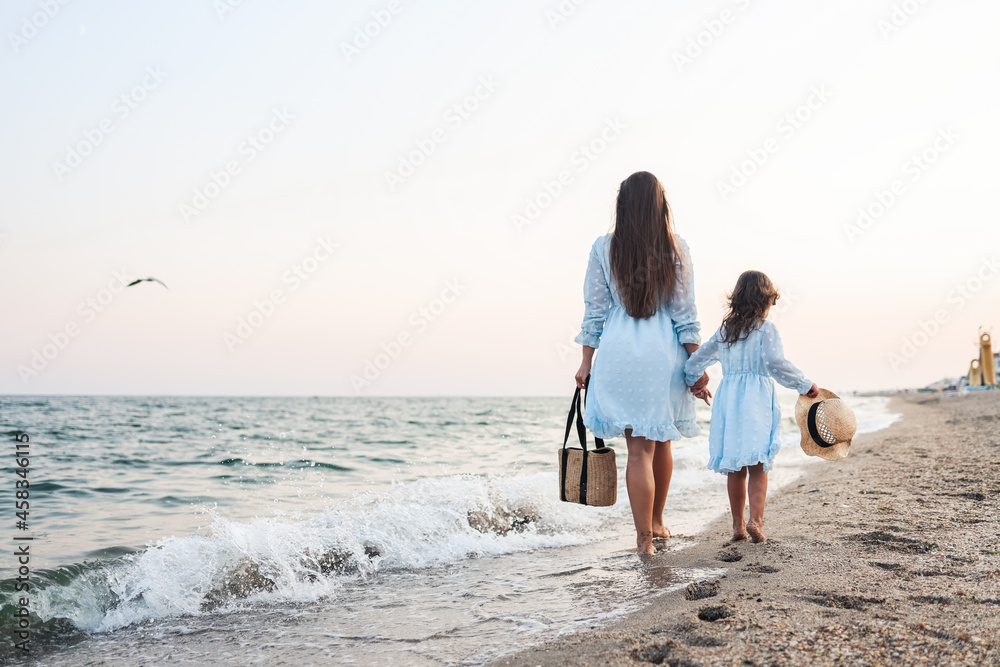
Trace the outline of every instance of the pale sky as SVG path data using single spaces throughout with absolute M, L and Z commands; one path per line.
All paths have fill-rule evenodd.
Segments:
M 583 315 L 582 286 L 590 245 L 610 227 L 617 185 L 632 172 L 649 169 L 660 178 L 693 256 L 700 320 L 707 337 L 721 322 L 724 295 L 744 269 L 765 270 L 784 292 L 786 307 L 775 315 L 788 357 L 821 385 L 837 390 L 912 387 L 966 373 L 980 326 L 1000 332 L 1000 232 L 995 211 L 1000 105 L 1000 4 L 988 1 L 919 2 L 912 0 L 653 2 L 533 2 L 180 0 L 164 3 L 9 0 L 1 8 L 0 273 L 5 310 L 0 360 L 0 394 L 555 395 L 571 392 L 580 349 L 571 343 Z M 170 287 L 147 282 L 122 290 L 119 281 L 152 276 Z M 859 226 L 859 207 L 873 214 Z

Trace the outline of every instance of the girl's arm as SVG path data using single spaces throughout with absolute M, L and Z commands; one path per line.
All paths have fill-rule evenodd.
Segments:
M 703 345 L 696 350 L 689 358 L 685 364 L 684 368 L 685 376 L 685 381 L 688 386 L 695 386 L 702 378 L 706 368 L 719 360 L 719 348 L 718 333 L 716 333 Z
M 794 389 L 800 394 L 811 394 L 814 390 L 813 382 L 805 377 L 801 371 L 784 357 L 783 347 L 779 333 L 773 323 L 765 322 L 763 329 L 763 354 L 766 370 L 777 382 L 790 389 Z
M 580 332 L 573 340 L 583 346 L 582 363 L 576 374 L 577 386 L 583 387 L 587 376 L 589 376 L 594 352 L 598 347 L 606 319 L 612 305 L 612 297 L 610 287 L 601 267 L 598 255 L 598 241 L 592 246 L 584 286 L 585 312 Z
M 699 380 L 689 387 L 697 398 L 704 398 L 708 404 L 707 398 L 711 398 L 711 393 L 707 389 L 707 385 L 709 381 L 707 374 L 703 374 Z M 695 343 L 684 343 L 683 346 L 686 350 L 689 356 L 693 355 L 701 346 Z
M 680 342 L 688 349 L 689 354 L 694 353 L 689 344 L 697 345 L 701 342 L 700 329 L 695 302 L 693 267 L 688 246 L 684 240 L 677 237 L 680 263 L 678 274 L 678 281 L 667 308 L 669 314 L 672 320 Z

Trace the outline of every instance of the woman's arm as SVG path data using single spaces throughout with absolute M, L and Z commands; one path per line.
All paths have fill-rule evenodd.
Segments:
M 701 340 L 700 329 L 695 302 L 693 267 L 687 243 L 678 237 L 677 249 L 679 256 L 679 263 L 676 286 L 668 304 L 668 312 L 672 320 L 680 342 L 688 349 L 689 354 L 693 354 Z M 694 350 L 687 346 L 693 344 Z
M 597 241 L 592 248 L 588 264 L 584 287 L 585 312 L 581 327 L 581 332 L 574 338 L 575 342 L 595 349 L 599 347 L 599 342 L 607 317 L 612 305 L 612 298 L 611 291 L 600 264 L 598 254 Z
M 580 332 L 574 340 L 582 345 L 582 363 L 576 374 L 576 385 L 582 388 L 590 372 L 594 354 L 599 345 L 605 322 L 613 302 L 610 287 L 601 267 L 598 252 L 598 244 L 596 241 L 592 248 L 588 264 L 584 287 L 585 312 Z
M 585 387 L 585 383 L 587 378 L 590 374 L 595 348 L 590 346 L 584 345 L 582 349 L 582 363 L 575 376 L 577 386 L 581 388 Z

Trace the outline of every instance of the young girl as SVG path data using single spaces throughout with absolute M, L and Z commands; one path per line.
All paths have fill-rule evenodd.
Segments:
M 754 542 L 764 542 L 763 517 L 768 473 L 779 448 L 780 410 L 772 377 L 784 386 L 811 397 L 818 395 L 818 388 L 784 357 L 781 340 L 774 324 L 766 320 L 770 307 L 779 299 L 779 293 L 767 276 L 759 271 L 746 271 L 739 278 L 729 298 L 729 310 L 719 330 L 685 363 L 685 381 L 690 386 L 695 385 L 707 367 L 717 361 L 721 361 L 724 376 L 717 390 L 711 418 L 709 468 L 720 473 L 728 473 L 728 490 L 733 520 L 733 541 L 746 540 L 748 532 Z M 708 401 L 712 394 L 706 388 L 691 389 L 697 397 Z M 750 521 L 744 524 L 744 507 L 749 486 Z M 749 485 L 746 480 L 749 471 Z

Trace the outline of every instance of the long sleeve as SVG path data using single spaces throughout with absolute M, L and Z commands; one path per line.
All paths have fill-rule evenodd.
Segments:
M 690 356 L 684 365 L 685 381 L 688 386 L 694 385 L 701 377 L 707 368 L 713 364 L 719 361 L 719 333 L 717 332 L 710 339 Z
M 599 343 L 606 319 L 613 303 L 610 287 L 602 269 L 598 253 L 598 243 L 595 242 L 590 254 L 584 286 L 585 311 L 580 333 L 573 339 L 579 344 L 595 348 L 599 348 Z
M 680 343 L 692 343 L 697 344 L 701 343 L 700 328 L 700 323 L 697 318 L 697 309 L 695 303 L 694 278 L 693 270 L 689 247 L 685 241 L 677 237 L 678 244 L 681 255 L 681 269 L 678 276 L 679 280 L 668 305 L 668 312 L 674 324 Z
M 789 361 L 785 359 L 781 339 L 776 327 L 771 322 L 766 322 L 763 327 L 762 349 L 765 367 L 770 375 L 779 383 L 787 388 L 794 389 L 800 394 L 804 394 L 808 392 L 813 384 L 811 380 L 807 379 L 801 371 Z

